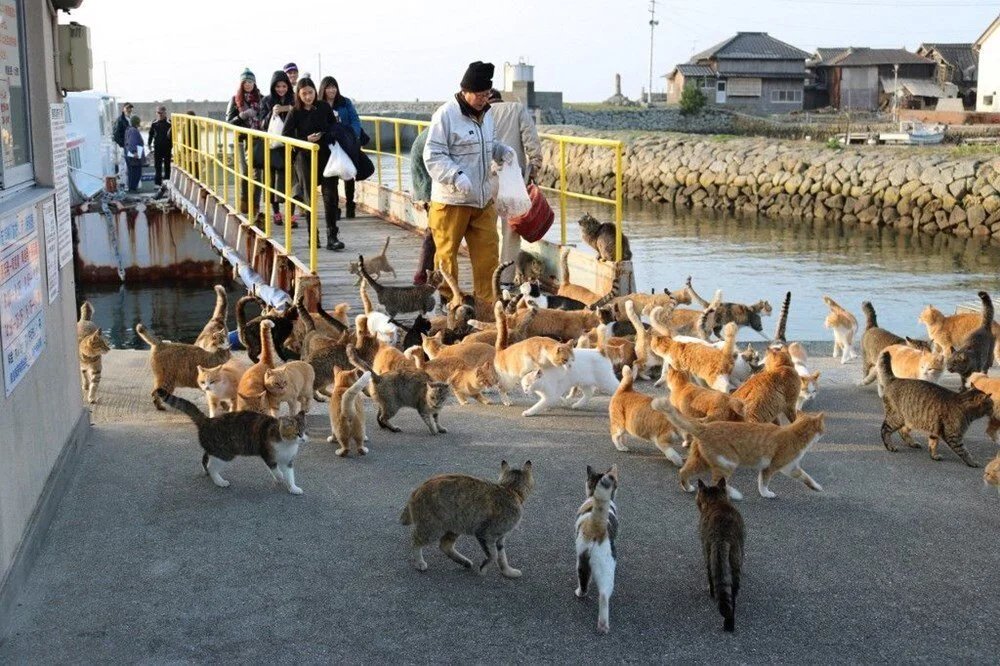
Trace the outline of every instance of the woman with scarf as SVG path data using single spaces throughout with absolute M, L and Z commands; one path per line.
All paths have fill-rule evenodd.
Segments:
M 322 79 L 320 86 L 320 98 L 331 106 L 340 123 L 350 128 L 355 137 L 360 144 L 361 128 L 360 119 L 352 101 L 340 94 L 339 84 L 333 76 L 327 76 Z M 346 218 L 351 219 L 355 217 L 355 180 L 345 180 L 344 185 L 346 205 Z M 337 200 L 339 220 L 339 194 Z M 335 191 L 339 190 L 335 183 Z
M 262 97 L 253 72 L 247 68 L 241 74 L 239 87 L 231 99 L 227 108 L 226 118 L 229 123 L 239 127 L 257 130 L 261 129 L 262 113 Z M 254 169 L 252 156 L 246 156 L 246 137 L 241 135 L 239 142 L 240 158 L 235 160 L 236 168 L 243 174 L 251 174 L 255 179 L 260 180 L 260 174 Z M 241 179 L 239 186 L 241 212 L 248 213 L 248 182 Z M 260 189 L 255 187 L 255 199 L 259 202 Z
M 307 77 L 301 77 L 297 84 L 293 110 L 286 116 L 283 135 L 319 144 L 318 167 L 318 179 L 321 187 L 327 232 L 326 249 L 334 251 L 344 250 L 345 244 L 339 240 L 338 220 L 339 216 L 337 178 L 323 176 L 322 171 L 330 156 L 328 145 L 331 143 L 330 128 L 338 122 L 330 105 L 320 99 L 313 81 Z M 311 181 L 309 152 L 297 151 L 295 167 L 307 191 L 311 189 L 308 185 Z M 310 206 L 314 205 L 315 191 L 310 191 L 307 199 Z
M 262 129 L 268 129 L 272 116 L 277 116 L 284 122 L 293 108 L 295 96 L 290 79 L 285 70 L 276 70 L 272 76 L 270 87 L 270 94 L 264 97 L 261 102 L 262 116 L 261 125 Z M 276 189 L 282 189 L 284 185 L 285 149 L 283 145 L 277 148 L 271 149 L 271 185 Z M 281 225 L 283 221 L 277 194 L 270 197 L 273 210 L 273 219 L 276 224 Z M 297 227 L 297 223 L 293 219 L 291 223 L 293 227 Z M 258 167 L 262 166 L 259 162 Z

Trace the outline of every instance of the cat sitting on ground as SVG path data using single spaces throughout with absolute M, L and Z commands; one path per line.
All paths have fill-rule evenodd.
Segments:
M 523 505 L 533 488 L 532 464 L 527 460 L 520 470 L 512 468 L 502 460 L 500 478 L 495 482 L 460 474 L 445 474 L 431 477 L 414 490 L 400 517 L 401 525 L 412 525 L 412 563 L 419 572 L 429 568 L 423 556 L 423 548 L 438 540 L 440 549 L 451 559 L 469 570 L 474 564 L 454 548 L 459 535 L 474 535 L 488 558 L 477 568 L 480 574 L 484 573 L 487 566 L 496 561 L 504 577 L 516 578 L 521 576 L 521 571 L 510 566 L 505 549 L 505 538 L 520 521 Z
M 283 365 L 275 368 L 264 369 L 264 386 L 267 393 L 267 402 L 271 416 L 277 416 L 282 404 L 288 404 L 290 414 L 297 414 L 300 410 L 308 412 L 314 390 L 315 371 L 310 364 L 304 361 L 289 361 Z
M 980 326 L 969 334 L 960 348 L 950 348 L 946 363 L 947 370 L 960 375 L 962 390 L 966 387 L 969 376 L 975 372 L 988 372 L 994 362 L 994 347 L 997 340 L 993 333 L 994 319 L 994 306 L 991 298 L 987 292 L 981 291 L 977 293 L 982 303 L 982 317 Z
M 389 317 L 395 317 L 400 314 L 413 312 L 426 313 L 436 310 L 440 303 L 438 288 L 443 282 L 443 277 L 440 271 L 429 271 L 426 284 L 411 286 L 386 286 L 379 283 L 368 273 L 364 257 L 359 255 L 359 268 L 364 279 L 372 287 L 380 303 L 385 309 Z
M 828 296 L 824 295 L 823 300 L 831 310 L 824 321 L 824 327 L 832 330 L 834 338 L 832 357 L 836 358 L 840 353 L 842 365 L 857 356 L 853 349 L 853 342 L 858 326 L 857 318 Z
M 544 265 L 541 260 L 531 253 L 522 250 L 518 252 L 515 263 L 515 273 L 514 282 L 518 285 L 528 282 L 532 282 L 540 280 L 544 274 Z
M 197 382 L 199 388 L 205 392 L 210 418 L 214 417 L 221 413 L 235 411 L 237 403 L 237 392 L 240 380 L 251 365 L 246 361 L 235 357 L 222 364 L 211 367 L 198 366 Z
M 533 393 L 539 396 L 538 402 L 522 412 L 522 416 L 529 417 L 540 413 L 562 403 L 564 397 L 574 389 L 578 389 L 583 395 L 569 406 L 573 409 L 582 409 L 597 390 L 607 395 L 613 395 L 619 386 L 611 361 L 597 349 L 574 349 L 572 362 L 554 366 L 541 366 L 529 372 L 521 378 L 522 389 L 529 395 Z
M 220 331 L 228 335 L 228 300 L 225 288 L 221 285 L 215 285 L 214 289 L 216 293 L 216 303 L 212 316 L 205 325 L 193 344 L 208 350 L 213 334 Z
M 285 484 L 291 494 L 300 495 L 304 491 L 295 484 L 293 462 L 300 446 L 309 440 L 305 430 L 305 412 L 300 412 L 295 416 L 277 418 L 250 411 L 229 412 L 215 417 L 208 417 L 193 403 L 168 393 L 162 389 L 156 389 L 156 398 L 187 415 L 197 426 L 199 443 L 204 451 L 202 462 L 203 467 L 217 487 L 228 487 L 231 483 L 220 475 L 236 456 L 261 456 L 275 480 Z
M 892 434 L 898 431 L 904 442 L 912 448 L 920 448 L 909 432 L 914 428 L 928 433 L 928 449 L 932 459 L 941 460 L 942 456 L 936 452 L 939 440 L 943 439 L 961 460 L 970 467 L 979 467 L 962 444 L 965 432 L 974 420 L 990 415 L 993 411 L 993 404 L 990 396 L 973 387 L 960 393 L 956 393 L 944 387 L 921 380 L 896 378 L 892 370 L 890 354 L 883 352 L 878 361 L 879 380 L 883 387 L 883 400 L 885 415 L 881 428 L 882 441 L 887 450 L 895 453 L 898 449 L 891 441 Z
M 162 389 L 170 394 L 178 387 L 198 388 L 198 366 L 214 366 L 228 361 L 231 355 L 228 335 L 221 331 L 216 331 L 210 339 L 207 350 L 192 344 L 166 342 L 159 339 L 144 327 L 142 323 L 136 323 L 135 332 L 151 347 L 150 362 L 154 383 L 151 393 L 155 407 L 159 410 L 166 410 L 157 394 L 157 389 Z
M 696 497 L 696 503 L 700 514 L 699 532 L 708 580 L 710 596 L 718 599 L 719 610 L 724 619 L 724 631 L 731 632 L 735 630 L 735 604 L 741 581 L 745 536 L 745 528 L 742 516 L 728 496 L 726 480 L 724 476 L 713 486 L 708 486 L 699 479 Z
M 97 391 L 100 383 L 102 370 L 102 357 L 110 351 L 111 347 L 99 328 L 92 320 L 94 310 L 89 301 L 85 301 L 80 308 L 80 318 L 77 324 L 78 355 L 81 371 L 81 388 L 89 403 L 94 405 L 97 401 Z
M 811 445 L 820 438 L 824 431 L 824 413 L 810 414 L 800 412 L 792 424 L 781 426 L 770 423 L 719 422 L 704 423 L 685 417 L 672 407 L 666 397 L 653 401 L 653 407 L 663 412 L 675 428 L 694 437 L 689 456 L 679 473 L 680 486 L 690 493 L 695 490 L 689 479 L 705 471 L 711 471 L 713 478 L 725 477 L 729 496 L 739 501 L 743 495 L 732 485 L 730 477 L 741 466 L 759 470 L 758 491 L 763 498 L 777 497 L 768 487 L 771 477 L 779 472 L 801 480 L 812 490 L 821 491 L 822 487 L 801 468 L 801 460 Z
M 616 464 L 603 474 L 595 472 L 588 464 L 586 486 L 587 498 L 577 511 L 576 524 L 576 552 L 578 583 L 575 593 L 578 598 L 585 598 L 592 579 L 597 588 L 599 603 L 597 630 L 601 634 L 609 632 L 609 602 L 613 592 L 617 553 L 615 543 L 618 527 L 615 499 L 618 486 L 618 469 Z
M 391 236 L 387 236 L 383 247 L 381 251 L 378 255 L 371 256 L 365 260 L 365 267 L 369 273 L 379 279 L 386 273 L 391 273 L 394 280 L 396 279 L 396 272 L 389 262 L 386 254 L 391 240 Z M 358 277 L 353 284 L 358 285 L 364 281 L 360 269 L 360 262 L 349 262 L 349 273 Z
M 622 368 L 622 379 L 609 404 L 610 435 L 615 448 L 620 451 L 629 451 L 625 443 L 627 434 L 653 443 L 675 466 L 680 467 L 684 462 L 682 456 L 673 447 L 681 442 L 681 436 L 662 413 L 651 407 L 652 397 L 634 390 L 633 385 L 634 378 L 632 370 L 628 365 Z
M 578 222 L 581 232 L 582 239 L 597 252 L 599 261 L 616 262 L 616 229 L 613 223 L 601 223 L 588 213 L 582 216 Z M 628 261 L 632 259 L 632 255 L 628 238 L 622 233 L 622 261 Z
M 349 455 L 350 446 L 353 442 L 357 456 L 368 454 L 369 450 L 364 444 L 366 437 L 363 401 L 361 393 L 371 382 L 371 373 L 354 370 L 342 370 L 336 374 L 329 403 L 329 415 L 332 433 L 326 440 L 331 443 L 335 441 L 340 445 L 335 454 L 342 457 Z

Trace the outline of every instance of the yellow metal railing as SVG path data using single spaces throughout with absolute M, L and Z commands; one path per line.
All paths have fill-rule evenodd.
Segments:
M 559 195 L 561 245 L 567 245 L 567 200 L 571 198 L 614 206 L 614 219 L 616 230 L 616 260 L 621 261 L 622 255 L 623 179 L 623 164 L 624 146 L 623 142 L 615 140 L 552 134 L 539 134 L 541 141 L 551 141 L 558 144 L 559 165 L 551 165 L 558 169 L 558 187 L 539 187 L 543 190 Z M 566 145 L 580 145 L 611 148 L 614 156 L 615 194 L 612 199 L 568 190 L 567 183 Z M 363 151 L 375 156 L 377 183 L 382 188 L 382 156 L 394 155 L 396 168 L 396 186 L 393 191 L 403 192 L 402 165 L 404 159 L 409 159 L 409 155 L 401 151 L 401 126 L 414 126 L 419 131 L 429 126 L 430 122 L 378 116 L 360 116 L 363 122 L 374 123 L 373 138 L 374 148 L 367 148 Z M 394 152 L 382 151 L 381 126 L 393 125 Z
M 244 226 L 267 239 L 279 253 L 288 257 L 310 272 L 315 273 L 318 261 L 318 196 L 319 144 L 283 137 L 281 151 L 282 169 L 273 164 L 270 143 L 276 136 L 263 131 L 248 129 L 210 118 L 172 113 L 173 157 L 174 165 L 227 205 L 233 205 L 239 216 L 245 214 Z M 295 158 L 293 148 L 308 151 L 310 191 L 312 195 L 299 200 L 293 197 L 293 171 Z M 293 206 L 308 212 L 309 226 L 307 246 L 308 265 L 296 256 L 292 232 Z M 271 195 L 283 203 L 284 233 L 280 241 L 274 235 Z M 254 147 L 263 141 L 263 168 L 253 166 Z M 262 211 L 255 211 L 256 192 L 262 193 Z M 284 174 L 283 183 L 272 183 L 272 172 Z M 258 213 L 263 213 L 263 229 L 256 225 Z

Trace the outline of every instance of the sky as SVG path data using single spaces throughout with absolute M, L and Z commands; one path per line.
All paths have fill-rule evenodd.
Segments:
M 60 22 L 76 21 L 91 28 L 95 89 L 108 89 L 121 100 L 225 100 L 235 92 L 241 71 L 249 66 L 265 89 L 273 71 L 292 60 L 310 74 L 335 75 L 345 95 L 359 101 L 442 100 L 454 92 L 468 63 L 478 59 L 496 64 L 495 87 L 503 87 L 503 63 L 524 60 L 533 65 L 536 91 L 562 91 L 567 102 L 597 102 L 612 95 L 614 74 L 621 73 L 623 93 L 636 99 L 649 80 L 650 0 L 507 0 L 490 4 L 468 0 L 345 2 L 334 0 L 84 0 L 83 6 L 69 15 L 61 13 Z M 740 31 L 760 31 L 807 51 L 826 46 L 905 47 L 914 51 L 921 42 L 974 42 L 1000 11 L 1000 0 L 658 0 L 653 55 L 653 91 L 664 90 L 664 76 L 674 65 Z

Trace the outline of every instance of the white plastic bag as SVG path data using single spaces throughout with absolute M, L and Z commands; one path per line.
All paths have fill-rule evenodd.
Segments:
M 531 203 L 520 168 L 516 162 L 502 165 L 498 172 L 499 183 L 496 204 L 497 212 L 506 219 L 523 215 L 530 209 Z
M 284 123 L 279 114 L 273 113 L 271 116 L 267 129 L 267 133 L 281 136 L 283 133 Z M 270 142 L 270 148 L 277 148 L 284 145 L 283 141 L 271 139 Z
M 330 157 L 323 172 L 323 177 L 336 177 L 345 180 L 355 180 L 357 173 L 356 168 L 350 158 L 339 144 L 329 144 L 330 153 Z

